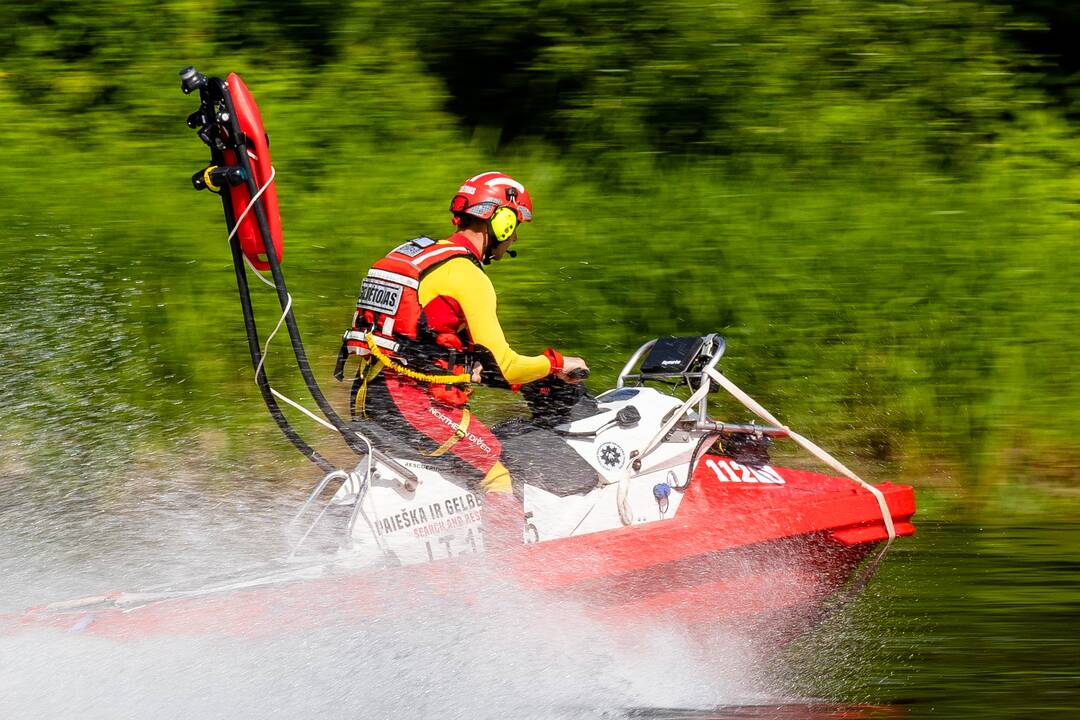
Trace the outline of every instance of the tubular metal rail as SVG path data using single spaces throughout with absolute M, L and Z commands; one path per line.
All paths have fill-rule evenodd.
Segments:
M 726 351 L 726 340 L 715 332 L 702 337 L 702 344 L 693 357 L 687 357 L 680 371 L 664 372 L 631 372 L 641 364 L 647 353 L 656 346 L 658 339 L 649 340 L 635 351 L 619 373 L 616 384 L 616 388 L 623 388 L 629 380 L 641 385 L 651 380 L 660 381 L 676 381 L 690 388 L 692 393 L 679 409 L 675 411 L 659 431 L 640 452 L 635 460 L 639 462 L 655 450 L 671 432 L 681 425 L 685 425 L 687 416 L 697 406 L 693 428 L 709 434 L 742 434 L 775 437 L 788 437 L 789 433 L 785 428 L 744 424 L 719 423 L 708 418 L 708 395 L 713 389 L 712 374 L 720 372 L 715 368 Z
M 640 385 L 649 380 L 680 380 L 694 391 L 635 458 L 631 466 L 634 472 L 641 470 L 641 460 L 655 450 L 673 430 L 686 420 L 693 407 L 697 404 L 697 414 L 692 427 L 706 433 L 702 440 L 708 439 L 709 434 L 745 433 L 788 438 L 826 465 L 861 486 L 876 498 L 889 539 L 882 552 L 886 551 L 896 536 L 892 515 L 882 492 L 864 480 L 827 452 L 808 439 L 780 423 L 772 414 L 723 375 L 716 367 L 726 348 L 725 340 L 716 334 L 710 334 L 702 337 L 702 343 L 693 356 L 684 358 L 681 371 L 675 372 L 631 372 L 660 340 L 652 340 L 642 345 L 631 357 L 619 374 L 617 387 L 622 388 L 627 380 L 635 380 Z M 707 419 L 707 396 L 714 385 L 723 388 L 749 410 L 773 426 L 741 425 L 728 425 Z M 691 370 L 707 355 L 707 359 L 697 369 Z M 696 456 L 691 467 L 697 462 Z

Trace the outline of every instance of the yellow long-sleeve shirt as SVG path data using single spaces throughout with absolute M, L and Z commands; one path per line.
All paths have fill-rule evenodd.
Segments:
M 545 355 L 531 356 L 520 355 L 511 348 L 507 342 L 497 316 L 497 301 L 494 287 L 485 273 L 466 257 L 456 257 L 438 266 L 425 275 L 419 285 L 418 292 L 420 304 L 425 307 L 436 298 L 442 296 L 451 298 L 458 303 L 465 317 L 465 323 L 473 342 L 486 348 L 491 352 L 506 381 L 512 384 L 522 384 L 543 378 L 551 372 L 551 363 Z

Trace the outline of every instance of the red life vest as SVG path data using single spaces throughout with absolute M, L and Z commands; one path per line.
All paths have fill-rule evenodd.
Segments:
M 420 237 L 399 246 L 373 265 L 362 282 L 352 326 L 343 339 L 347 354 L 365 356 L 371 354 L 366 338 L 370 332 L 375 343 L 389 356 L 401 359 L 411 366 L 432 367 L 436 355 L 447 356 L 442 350 L 466 351 L 471 349 L 469 338 L 444 321 L 431 328 L 420 303 L 418 291 L 420 282 L 426 274 L 438 266 L 456 257 L 466 257 L 479 266 L 474 249 L 452 237 L 449 243 L 439 243 L 427 237 Z

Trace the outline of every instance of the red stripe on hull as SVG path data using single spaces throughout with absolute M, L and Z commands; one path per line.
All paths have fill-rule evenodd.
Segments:
M 212 635 L 249 636 L 362 623 L 382 614 L 408 612 L 415 599 L 435 595 L 459 600 L 471 592 L 484 592 L 483 579 L 504 578 L 527 591 L 580 603 L 595 617 L 620 623 L 659 617 L 691 626 L 726 621 L 751 629 L 760 618 L 786 616 L 792 626 L 782 631 L 795 634 L 819 617 L 822 604 L 850 580 L 864 558 L 887 537 L 876 500 L 870 494 L 839 478 L 781 469 L 785 484 L 755 487 L 717 482 L 699 470 L 674 519 L 524 546 L 493 568 L 476 555 L 398 570 L 366 569 L 350 574 L 295 581 L 214 595 L 158 601 L 125 611 L 105 602 L 76 610 L 31 612 L 16 620 L 19 627 L 45 627 L 124 639 L 157 635 Z M 911 535 L 914 498 L 911 487 L 881 484 L 899 535 Z

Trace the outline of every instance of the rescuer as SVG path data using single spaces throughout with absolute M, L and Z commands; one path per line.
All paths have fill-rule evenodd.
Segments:
M 421 237 L 400 245 L 374 264 L 363 281 L 352 328 L 346 333 L 343 354 L 360 355 L 360 365 L 353 386 L 351 405 L 354 420 L 372 420 L 430 458 L 438 459 L 472 481 L 484 495 L 483 517 L 486 545 L 496 549 L 522 543 L 523 513 L 508 470 L 502 459 L 502 442 L 470 411 L 468 403 L 473 383 L 515 389 L 521 385 L 553 376 L 573 385 L 589 372 L 582 358 L 563 355 L 550 347 L 538 355 L 521 355 L 508 346 L 496 313 L 496 294 L 483 266 L 510 255 L 521 223 L 532 221 L 531 199 L 523 184 L 500 172 L 486 172 L 469 178 L 461 185 L 449 206 L 457 231 L 444 241 Z M 552 450 L 566 450 L 563 442 Z

